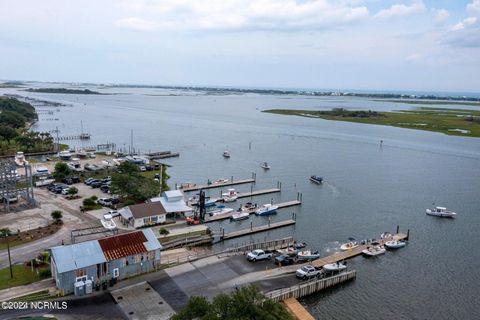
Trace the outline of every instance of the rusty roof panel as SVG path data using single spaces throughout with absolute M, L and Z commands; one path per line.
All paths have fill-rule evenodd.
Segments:
M 148 241 L 143 232 L 141 231 L 134 232 L 128 233 L 97 240 L 107 260 L 110 261 L 125 257 L 147 252 L 147 250 L 144 243 Z

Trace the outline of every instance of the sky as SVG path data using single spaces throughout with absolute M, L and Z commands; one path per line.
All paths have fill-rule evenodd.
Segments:
M 0 79 L 100 83 L 240 87 L 382 90 L 446 91 L 454 92 L 480 92 L 480 0 L 337 0 L 83 0 L 75 1 L 53 0 L 1 0 L 0 5 Z

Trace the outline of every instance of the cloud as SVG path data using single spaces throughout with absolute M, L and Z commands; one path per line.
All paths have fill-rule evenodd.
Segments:
M 471 12 L 478 13 L 480 13 L 480 0 L 473 0 L 472 2 L 467 5 L 467 10 Z
M 448 10 L 444 9 L 434 9 L 435 15 L 435 20 L 440 23 L 445 21 L 449 18 L 450 14 Z
M 477 17 L 469 17 L 454 25 L 455 26 L 451 27 L 451 31 L 457 31 L 462 30 L 477 23 L 478 20 Z
M 413 53 L 411 54 L 406 57 L 405 56 L 405 61 L 410 62 L 417 60 L 419 60 L 422 56 L 418 53 Z
M 336 3 L 326 0 L 312 0 L 308 1 L 296 0 L 208 0 L 204 1 L 192 0 L 154 0 L 122 1 L 118 6 L 130 15 L 134 13 L 135 17 L 125 18 L 117 21 L 116 26 L 140 30 L 166 29 L 185 30 L 240 30 L 245 29 L 290 30 L 310 28 L 319 29 L 329 28 L 362 20 L 370 16 L 367 7 L 354 4 L 357 2 L 341 1 Z
M 154 22 L 145 20 L 141 18 L 137 17 L 127 17 L 129 18 L 124 18 L 116 21 L 115 24 L 116 26 L 121 28 L 137 30 L 146 31 L 150 31 L 155 29 L 159 26 Z
M 426 8 L 423 1 L 416 1 L 410 5 L 400 4 L 396 4 L 387 9 L 380 10 L 374 17 L 381 19 L 388 19 L 403 16 L 409 15 L 422 12 L 426 10 Z

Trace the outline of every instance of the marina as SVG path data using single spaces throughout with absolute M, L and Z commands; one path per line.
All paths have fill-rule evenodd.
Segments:
M 198 191 L 204 189 L 209 189 L 225 187 L 230 186 L 238 185 L 242 184 L 255 183 L 255 178 L 246 179 L 240 180 L 233 180 L 233 177 L 231 180 L 227 180 L 215 181 L 209 184 L 203 185 L 197 185 L 195 184 L 184 187 L 180 187 L 181 191 L 187 192 Z
M 247 235 L 266 231 L 287 226 L 293 225 L 297 222 L 296 221 L 292 219 L 288 219 L 283 221 L 275 222 L 264 225 L 253 227 L 252 224 L 250 228 L 234 231 L 227 233 L 225 233 L 223 229 L 221 234 L 220 237 L 222 240 L 226 240 L 234 238 L 241 237 Z

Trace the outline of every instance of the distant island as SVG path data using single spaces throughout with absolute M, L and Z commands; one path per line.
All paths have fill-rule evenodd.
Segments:
M 297 110 L 289 109 L 275 109 L 265 110 L 261 112 L 287 115 L 292 115 L 330 120 L 353 122 L 369 124 L 385 125 L 413 129 L 439 132 L 450 135 L 476 137 L 480 137 L 480 111 L 475 110 L 440 108 L 422 107 L 411 110 L 402 110 L 390 112 L 364 111 L 354 111 L 341 108 L 337 108 L 327 111 Z
M 101 95 L 102 93 L 95 91 L 94 91 L 87 89 L 82 90 L 78 89 L 55 88 L 54 88 L 31 88 L 24 90 L 30 92 L 46 93 L 67 94 L 84 94 Z

